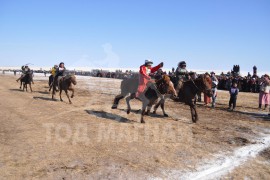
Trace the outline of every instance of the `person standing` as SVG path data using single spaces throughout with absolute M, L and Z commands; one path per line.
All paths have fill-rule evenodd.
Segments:
M 232 85 L 232 88 L 231 86 L 229 93 L 230 91 L 230 95 L 229 108 L 227 108 L 231 111 L 234 111 L 236 107 L 237 95 L 238 97 L 239 90 L 237 86 L 237 84 L 235 81 Z
M 211 104 L 211 98 L 209 97 L 204 93 L 204 106 L 207 106 L 210 102 Z M 207 72 L 206 71 L 205 75 L 209 76 L 211 75 Z
M 212 100 L 212 108 L 215 108 L 216 101 L 217 93 L 218 79 L 216 77 L 214 72 L 211 72 L 212 87 L 212 93 L 213 91 Z
M 269 75 L 265 74 L 263 78 L 263 80 L 260 87 L 259 100 L 259 109 L 262 109 L 262 105 L 265 105 L 264 111 L 265 110 L 268 108 L 270 100 L 270 94 L 269 96 L 270 86 L 270 80 Z

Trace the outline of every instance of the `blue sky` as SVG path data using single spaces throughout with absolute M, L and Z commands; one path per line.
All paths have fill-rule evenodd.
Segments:
M 149 57 L 156 64 L 163 60 L 166 68 L 175 67 L 179 61 L 186 60 L 189 69 L 205 69 L 212 70 L 226 69 L 230 70 L 234 64 L 239 64 L 244 71 L 252 71 L 253 65 L 257 65 L 258 69 L 264 71 L 269 71 L 270 67 L 270 0 L 171 0 L 163 1 L 147 0 L 74 0 L 0 0 L 0 66 L 19 66 L 29 62 L 37 66 L 51 66 L 63 60 L 67 67 L 72 66 L 128 67 L 137 68 Z

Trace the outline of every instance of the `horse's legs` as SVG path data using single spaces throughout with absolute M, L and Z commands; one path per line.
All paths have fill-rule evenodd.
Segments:
M 53 84 L 52 82 L 49 86 L 49 92 L 50 92 L 53 86 Z
M 54 99 L 54 96 L 56 92 L 56 87 L 57 81 L 56 83 L 57 79 L 56 81 L 55 77 L 52 83 L 52 89 L 53 87 L 52 95 L 52 99 Z
M 69 91 L 65 90 L 66 95 L 68 98 L 70 104 L 72 104 L 72 103 L 68 94 L 68 92 Z M 60 89 L 60 91 L 61 91 L 61 90 Z
M 142 109 L 141 116 L 141 123 L 145 123 L 143 116 L 145 115 L 145 111 L 148 104 L 148 102 L 147 101 L 143 101 Z
M 74 96 L 74 92 L 76 91 L 72 88 L 68 89 L 72 92 L 71 97 L 72 99 Z
M 20 90 L 22 86 L 22 81 L 20 81 Z
M 127 108 L 127 114 L 129 114 L 131 110 L 130 101 L 130 100 L 135 98 L 135 94 L 132 94 L 126 98 Z
M 32 90 L 31 83 L 29 85 L 31 92 L 34 92 Z
M 59 93 L 60 97 L 60 101 L 63 101 L 62 98 L 61 94 L 62 96 L 62 89 L 60 87 L 60 92 Z
M 25 83 L 23 83 L 23 92 L 25 89 Z
M 160 101 L 162 110 L 163 112 L 164 117 L 168 117 L 168 114 L 166 114 L 165 109 L 165 99 L 161 99 Z
M 52 99 L 54 99 L 55 91 L 54 84 L 53 86 L 52 89 L 53 87 L 52 95 Z
M 192 103 L 189 103 L 190 109 L 191 110 L 192 122 L 195 123 L 198 121 L 198 115 L 196 109 L 196 105 Z
M 147 111 L 146 111 L 145 115 L 149 115 L 150 111 L 152 107 L 152 103 L 150 106 L 150 103 L 147 107 Z
M 120 94 L 116 96 L 114 100 L 113 104 L 111 108 L 113 109 L 117 109 L 118 105 L 120 100 L 124 98 L 125 96 L 121 94 Z
M 156 114 L 156 111 L 161 104 L 161 99 L 154 107 L 153 115 L 154 114 Z

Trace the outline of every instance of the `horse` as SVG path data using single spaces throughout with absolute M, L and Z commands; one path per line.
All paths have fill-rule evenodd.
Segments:
M 54 77 L 55 76 L 51 75 L 49 77 L 49 83 L 48 81 L 49 88 L 49 92 L 50 92 L 53 86 Z
M 25 88 L 27 92 L 27 85 L 28 83 L 31 91 L 32 93 L 32 89 L 31 85 L 32 79 L 31 74 L 25 74 L 23 78 L 21 78 L 20 83 L 20 90 L 23 84 L 23 92 Z
M 131 78 L 129 78 L 122 80 L 120 88 L 121 89 L 121 93 L 114 98 L 113 104 L 111 108 L 113 109 L 117 109 L 118 105 L 120 100 L 130 95 L 131 99 L 134 99 L 136 93 L 139 85 L 139 77 L 135 76 L 137 77 Z M 162 105 L 164 108 L 165 100 L 166 98 L 170 98 L 174 99 L 177 95 L 176 91 L 174 90 L 174 86 L 172 82 L 169 82 L 170 90 L 171 88 L 173 92 L 174 91 L 173 97 L 171 94 L 162 96 L 159 102 L 158 103 L 159 105 L 157 106 L 155 106 L 153 113 L 156 114 L 156 111 L 159 106 L 160 105 Z M 163 107 L 163 113 L 166 117 L 168 116 L 165 112 Z
M 160 97 L 161 99 L 159 102 L 163 111 L 163 115 L 168 118 L 168 116 L 165 112 L 164 108 L 165 100 L 165 96 L 169 94 L 169 96 L 173 96 L 172 95 L 176 96 L 176 92 L 174 88 L 172 83 L 167 75 L 163 75 L 162 79 L 158 80 L 154 85 L 153 82 L 149 88 L 148 88 L 144 94 L 145 99 L 143 100 L 143 104 L 141 116 L 141 123 L 145 123 L 143 119 L 143 115 L 148 115 L 152 106 L 157 102 Z M 131 95 L 126 98 L 126 102 L 128 107 L 127 112 L 129 114 L 131 110 L 131 108 L 129 102 L 130 100 L 135 98 L 139 83 L 139 79 L 136 78 L 132 79 L 134 78 L 130 79 L 124 79 L 121 84 L 121 94 L 117 95 L 114 100 L 114 105 L 113 103 L 112 109 L 116 109 L 118 105 L 120 100 L 124 98 L 129 94 L 129 95 Z M 156 109 L 155 108 L 154 113 L 156 113 Z M 146 113 L 146 107 L 148 107 Z
M 183 83 L 181 87 L 178 86 L 180 85 L 177 85 L 176 90 L 178 94 L 178 97 L 176 101 L 185 103 L 185 104 L 190 106 L 192 121 L 194 123 L 196 123 L 199 119 L 198 114 L 196 108 L 196 97 L 195 99 L 196 94 L 203 92 L 206 95 L 210 97 L 212 97 L 213 92 L 212 91 L 212 81 L 210 76 L 208 75 L 202 75 L 196 79 L 195 80 L 191 79 L 185 82 L 181 82 Z M 179 84 L 178 81 L 177 84 Z
M 73 87 L 73 85 L 76 85 L 77 84 L 76 77 L 73 75 L 66 75 L 68 76 L 60 77 L 58 79 L 58 85 L 60 93 L 59 92 L 60 98 L 60 100 L 63 101 L 62 97 L 61 94 L 62 96 L 62 91 L 64 90 L 66 94 L 66 95 L 68 98 L 70 104 L 72 104 L 72 103 L 69 96 L 68 91 L 68 90 L 73 92 L 72 93 L 71 98 L 75 97 L 74 96 L 74 91 L 75 91 Z M 54 99 L 54 97 L 56 90 L 56 85 L 57 81 L 55 81 L 53 85 L 52 99 Z

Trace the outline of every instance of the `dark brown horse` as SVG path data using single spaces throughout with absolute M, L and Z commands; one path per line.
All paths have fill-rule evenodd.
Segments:
M 51 74 L 49 77 L 49 83 L 48 81 L 49 87 L 49 92 L 50 92 L 53 86 L 54 78 L 53 74 L 52 76 Z
M 72 103 L 69 96 L 68 91 L 68 90 L 72 92 L 71 98 L 75 97 L 74 96 L 74 90 L 73 85 L 76 85 L 77 84 L 76 77 L 73 75 L 66 75 L 68 76 L 60 77 L 59 77 L 58 81 L 58 85 L 60 93 L 59 92 L 60 98 L 60 100 L 63 101 L 62 98 L 62 91 L 64 90 L 68 98 L 70 104 L 72 104 Z M 54 99 L 54 97 L 56 90 L 56 84 L 55 82 L 53 86 L 52 99 Z
M 158 99 L 162 99 L 159 102 L 163 111 L 163 115 L 166 117 L 168 117 L 169 116 L 165 113 L 164 106 L 165 101 L 164 96 L 169 94 L 173 96 L 174 94 L 175 96 L 175 90 L 171 81 L 170 80 L 169 76 L 165 75 L 163 75 L 163 77 L 159 80 L 155 82 L 157 83 L 152 83 L 145 92 L 143 96 L 141 97 L 142 105 L 141 119 L 140 121 L 141 123 L 145 123 L 144 119 L 144 115 L 148 115 L 150 111 L 152 106 L 158 102 Z M 129 102 L 130 100 L 135 98 L 135 92 L 128 97 L 126 99 L 127 104 L 128 108 L 127 110 L 127 114 L 129 114 L 131 110 L 131 107 Z M 147 112 L 146 110 L 147 107 Z M 155 108 L 155 110 L 154 113 L 156 110 Z
M 200 77 L 194 80 L 189 80 L 183 83 L 182 87 L 176 87 L 176 91 L 178 92 L 178 97 L 177 101 L 182 102 L 190 106 L 192 121 L 195 123 L 199 120 L 196 108 L 196 99 L 195 97 L 197 93 L 202 92 L 206 95 L 210 97 L 212 96 L 212 89 L 211 91 L 212 85 L 212 81 L 210 76 L 208 75 L 201 75 Z
M 24 90 L 25 88 L 27 92 L 27 83 L 29 86 L 32 93 L 32 89 L 31 85 L 32 79 L 31 74 L 28 74 L 24 75 L 24 76 L 20 81 L 20 90 L 23 85 L 23 92 Z

